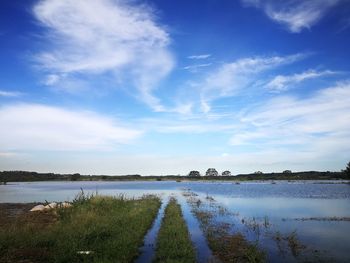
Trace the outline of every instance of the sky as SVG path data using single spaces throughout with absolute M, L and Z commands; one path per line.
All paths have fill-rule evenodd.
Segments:
M 210 166 L 221 172 L 228 169 L 234 174 L 259 171 L 268 172 L 316 170 L 325 171 L 340 171 L 350 159 L 350 0 L 176 0 L 12 0 L 0 2 L 0 170 L 25 170 L 45 172 L 118 175 L 135 173 L 145 175 L 188 174 L 190 170 L 198 170 L 203 174 Z

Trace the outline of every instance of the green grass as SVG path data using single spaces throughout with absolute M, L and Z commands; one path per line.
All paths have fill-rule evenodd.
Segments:
M 249 242 L 241 232 L 232 233 L 229 229 L 227 223 L 223 222 L 220 223 L 215 220 L 216 216 L 223 212 L 221 207 L 218 207 L 216 211 L 208 210 L 201 208 L 201 202 L 198 203 L 199 199 L 192 196 L 190 199 L 187 195 L 187 200 L 192 207 L 192 212 L 198 220 L 201 228 L 206 237 L 209 246 L 213 253 L 213 255 L 223 263 L 229 262 L 231 263 L 240 262 L 259 263 L 266 262 L 266 255 L 264 251 L 260 250 L 258 243 Z
M 94 197 L 81 197 L 76 200 L 72 208 L 60 209 L 55 214 L 47 215 L 56 218 L 53 223 L 43 226 L 37 222 L 15 222 L 5 228 L 0 229 L 0 262 L 24 262 L 23 260 L 30 262 L 130 262 L 138 256 L 138 249 L 142 244 L 144 236 L 149 228 L 150 228 L 160 206 L 160 198 L 152 197 L 147 197 L 137 200 L 128 200 L 121 197 L 116 198 L 96 196 Z M 82 255 L 77 251 L 91 251 L 90 255 Z
M 155 262 L 189 262 L 195 262 L 195 254 L 194 250 L 189 234 L 186 224 L 182 216 L 181 208 L 174 198 L 172 198 L 166 208 L 165 213 L 160 230 L 158 235 Z

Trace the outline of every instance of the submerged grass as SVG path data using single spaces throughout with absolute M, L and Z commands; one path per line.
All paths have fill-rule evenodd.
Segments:
M 161 227 L 158 235 L 155 262 L 189 262 L 187 263 L 195 262 L 195 253 L 189 234 L 186 223 L 183 218 L 180 205 L 177 203 L 176 199 L 172 198 L 169 203 L 165 210 L 164 218 L 163 218 Z
M 228 223 L 220 222 L 222 223 L 216 222 L 215 217 L 216 215 L 220 215 L 222 210 L 221 206 L 217 206 L 217 211 L 210 211 L 196 205 L 198 201 L 188 198 L 189 203 L 192 207 L 192 211 L 199 222 L 208 242 L 208 244 L 214 255 L 221 262 L 249 262 L 253 263 L 262 262 L 266 262 L 266 253 L 260 249 L 257 242 L 254 243 L 247 240 L 244 235 L 238 232 L 232 233 L 230 230 L 232 226 Z M 222 211 L 224 215 L 227 211 Z
M 193 211 L 200 223 L 201 227 L 205 234 L 210 248 L 215 256 L 222 262 L 266 262 L 265 253 L 258 248 L 258 244 L 252 243 L 247 241 L 244 236 L 240 233 L 229 233 L 230 225 L 222 223 L 220 224 L 213 222 L 213 214 L 207 211 L 202 211 L 195 209 Z
M 152 196 L 144 197 L 140 199 L 130 200 L 126 199 L 122 196 L 116 198 L 112 197 L 94 196 L 87 197 L 83 195 L 76 199 L 71 208 L 60 209 L 42 212 L 34 212 L 29 215 L 41 217 L 46 213 L 48 218 L 52 219 L 50 224 L 44 225 L 33 220 L 24 220 L 20 218 L 5 228 L 0 228 L 0 262 L 130 262 L 138 256 L 138 248 L 142 244 L 144 235 L 151 226 L 161 203 L 159 198 Z

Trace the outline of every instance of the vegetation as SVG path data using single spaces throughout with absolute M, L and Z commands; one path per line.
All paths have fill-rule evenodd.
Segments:
M 349 161 L 346 168 L 345 172 L 348 178 L 350 178 L 350 161 Z
M 195 254 L 193 246 L 191 242 L 188 230 L 185 222 L 182 216 L 181 208 L 174 198 L 172 198 L 166 208 L 165 213 L 160 230 L 158 236 L 157 242 L 156 257 L 156 262 L 195 262 Z
M 202 229 L 206 236 L 209 246 L 213 252 L 214 255 L 222 262 L 250 262 L 254 263 L 266 261 L 266 256 L 264 252 L 259 249 L 257 244 L 248 242 L 244 236 L 240 232 L 234 233 L 230 233 L 230 232 L 225 224 L 218 224 L 213 221 L 214 216 L 211 212 L 205 211 L 195 208 L 193 211 L 195 215 L 199 221 Z
M 218 172 L 217 171 L 215 168 L 208 168 L 208 170 L 206 172 L 206 176 L 213 176 L 214 177 L 218 176 Z
M 231 176 L 231 172 L 227 170 L 225 171 L 223 171 L 221 175 L 224 176 Z
M 76 198 L 71 208 L 63 208 L 40 212 L 26 212 L 14 221 L 9 222 L 4 226 L 0 228 L 0 262 L 129 262 L 137 257 L 139 248 L 147 231 L 150 227 L 160 206 L 159 198 L 150 196 L 137 200 L 128 200 L 121 196 L 117 197 L 87 196 L 82 194 Z
M 190 171 L 189 175 L 187 176 L 192 177 L 200 177 L 200 172 L 198 171 Z
M 331 180 L 350 179 L 350 166 L 347 170 L 340 172 L 321 172 L 317 171 L 295 172 L 267 173 L 257 172 L 250 174 L 239 174 L 235 176 L 219 176 L 213 175 L 209 176 L 185 176 L 175 175 L 153 176 L 129 175 L 108 176 L 104 175 L 90 175 L 68 174 L 42 173 L 22 171 L 6 171 L 0 172 L 0 182 L 14 182 L 37 181 L 133 181 L 137 180 L 142 181 L 188 180 L 204 180 L 208 181 L 213 180 L 241 181 L 258 180 Z
M 249 262 L 253 263 L 262 262 L 266 262 L 266 253 L 258 247 L 258 241 L 254 242 L 249 242 L 243 234 L 236 231 L 232 231 L 230 222 L 224 221 L 216 221 L 218 215 L 229 215 L 227 210 L 224 207 L 213 205 L 214 199 L 207 195 L 206 200 L 208 200 L 207 209 L 205 207 L 200 200 L 200 199 L 187 192 L 184 196 L 187 198 L 187 202 L 191 205 L 193 213 L 198 220 L 201 228 L 207 240 L 209 246 L 214 256 L 221 262 Z M 270 225 L 266 217 L 265 222 L 266 226 Z

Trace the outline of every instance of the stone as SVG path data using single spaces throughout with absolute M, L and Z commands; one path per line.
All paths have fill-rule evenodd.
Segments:
M 45 209 L 53 209 L 57 207 L 57 203 L 53 202 L 45 206 Z
M 41 211 L 45 210 L 45 206 L 41 205 L 36 205 L 38 206 L 35 206 L 29 211 L 33 212 L 37 211 Z

